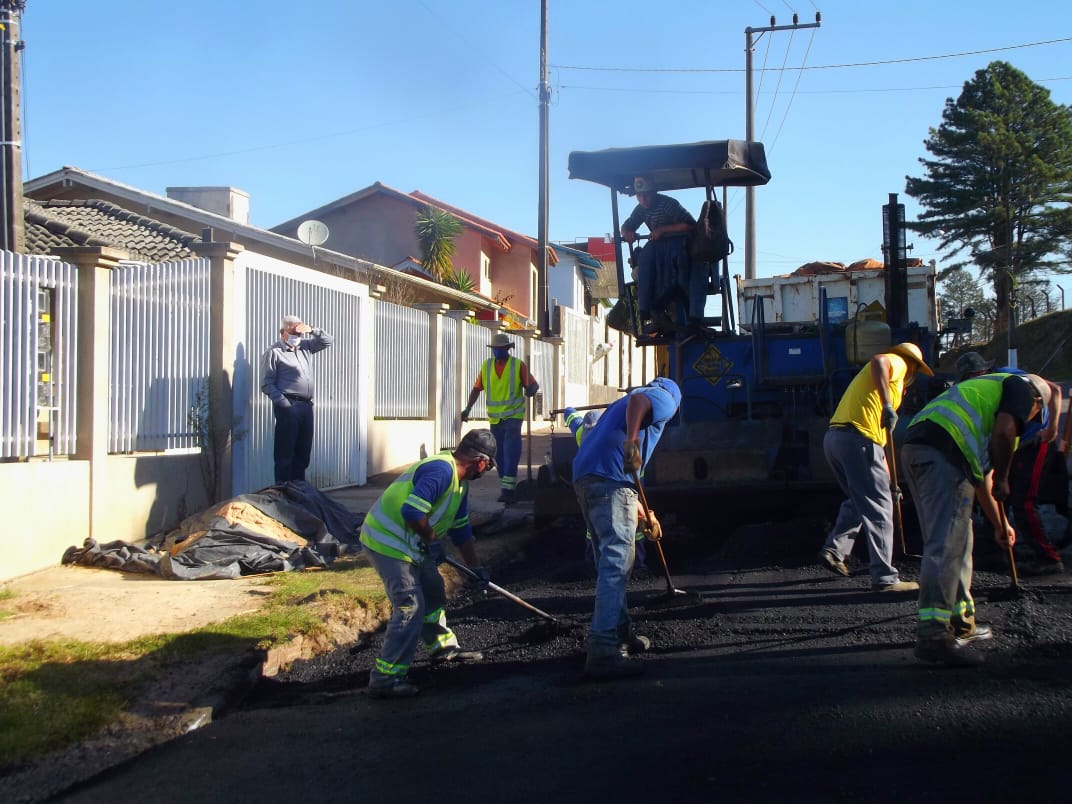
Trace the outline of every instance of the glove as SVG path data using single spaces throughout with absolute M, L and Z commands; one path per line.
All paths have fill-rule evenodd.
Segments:
M 891 404 L 887 404 L 883 406 L 881 417 L 881 422 L 882 426 L 891 432 L 895 429 L 898 420 L 898 416 Z
M 469 420 L 470 410 L 469 408 L 465 408 L 460 415 L 460 421 L 464 423 Z
M 534 382 L 525 388 L 525 395 L 528 397 L 534 397 L 538 391 L 539 387 L 538 383 Z
M 642 460 L 639 440 L 628 440 L 623 443 L 623 469 L 628 474 L 640 471 Z
M 428 544 L 425 551 L 428 558 L 434 562 L 436 566 L 440 565 L 446 561 L 446 552 L 444 544 L 439 539 Z
M 659 541 L 662 537 L 662 531 L 661 524 L 656 517 L 654 511 L 648 510 L 645 520 L 645 523 L 643 527 L 646 538 L 651 541 Z
M 481 594 L 487 595 L 488 585 L 490 582 L 490 575 L 486 568 L 482 567 L 477 567 L 472 570 L 478 577 L 480 581 L 477 581 L 477 591 Z

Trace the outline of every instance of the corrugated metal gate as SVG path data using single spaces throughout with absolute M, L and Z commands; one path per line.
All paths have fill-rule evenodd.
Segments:
M 198 448 L 199 442 L 192 413 L 201 394 L 206 400 L 209 365 L 210 306 L 209 259 L 192 259 L 157 264 L 123 263 L 110 272 L 111 318 L 109 356 L 110 379 L 108 452 L 115 453 Z
M 246 299 L 236 315 L 235 411 L 238 431 L 244 435 L 235 445 L 234 488 L 235 494 L 270 486 L 274 480 L 273 463 L 274 418 L 270 399 L 259 391 L 262 378 L 261 362 L 264 352 L 277 339 L 282 315 L 295 314 L 311 325 L 319 327 L 336 337 L 332 347 L 313 355 L 315 382 L 315 432 L 312 457 L 306 480 L 319 489 L 366 483 L 366 419 L 362 395 L 364 371 L 359 363 L 362 317 L 367 314 L 367 286 L 263 257 L 242 254 L 236 262 L 235 299 Z

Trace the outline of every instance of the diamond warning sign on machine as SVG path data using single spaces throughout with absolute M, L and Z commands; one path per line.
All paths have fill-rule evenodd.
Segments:
M 697 360 L 693 363 L 693 367 L 697 374 L 713 385 L 717 385 L 726 373 L 731 369 L 733 364 L 727 359 L 722 354 L 712 343 L 702 352 Z

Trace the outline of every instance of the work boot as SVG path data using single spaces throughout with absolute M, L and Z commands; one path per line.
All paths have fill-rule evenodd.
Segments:
M 954 639 L 959 647 L 964 647 L 973 642 L 977 641 L 990 640 L 993 636 L 990 625 L 977 623 L 971 631 L 955 634 Z
M 430 663 L 434 665 L 441 665 L 447 663 L 474 663 L 482 661 L 485 657 L 481 651 L 465 650 L 453 646 L 444 648 L 433 653 L 429 658 Z
M 652 640 L 646 636 L 633 634 L 622 642 L 620 646 L 621 652 L 625 655 L 645 653 L 651 649 L 652 645 Z
M 838 558 L 832 551 L 824 547 L 818 554 L 820 561 L 828 568 L 837 574 L 848 577 L 851 573 L 843 560 Z
M 616 678 L 632 677 L 644 673 L 644 666 L 636 660 L 628 658 L 618 653 L 614 653 L 603 655 L 595 655 L 588 653 L 584 668 L 584 674 L 588 679 L 601 680 Z
M 411 697 L 415 696 L 419 693 L 419 689 L 404 678 L 393 678 L 383 682 L 379 682 L 374 684 L 370 683 L 367 690 L 368 696 L 374 698 L 392 698 Z
M 984 657 L 970 647 L 968 643 L 960 644 L 960 640 L 956 640 L 951 637 L 944 637 L 935 639 L 917 639 L 914 651 L 914 655 L 922 661 L 941 664 L 952 667 L 976 667 L 983 663 Z
M 888 584 L 872 584 L 872 591 L 879 593 L 902 593 L 918 591 L 919 587 L 919 583 L 912 581 L 899 581 Z
M 512 490 L 503 488 L 501 491 L 497 501 L 506 504 L 511 504 L 515 502 L 515 492 Z

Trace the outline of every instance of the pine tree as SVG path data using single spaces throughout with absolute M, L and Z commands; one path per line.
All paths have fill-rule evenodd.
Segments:
M 965 84 L 958 100 L 947 99 L 940 124 L 923 143 L 933 159 L 920 158 L 927 175 L 922 178 L 906 177 L 906 191 L 926 209 L 910 227 L 925 236 L 939 238 L 938 248 L 964 257 L 950 268 L 974 265 L 994 289 L 999 330 L 1007 324 L 1011 290 L 1020 282 L 1042 274 L 1071 272 L 1064 261 L 1072 231 L 1072 108 L 1051 102 L 1049 91 L 1006 62 L 994 61 Z

